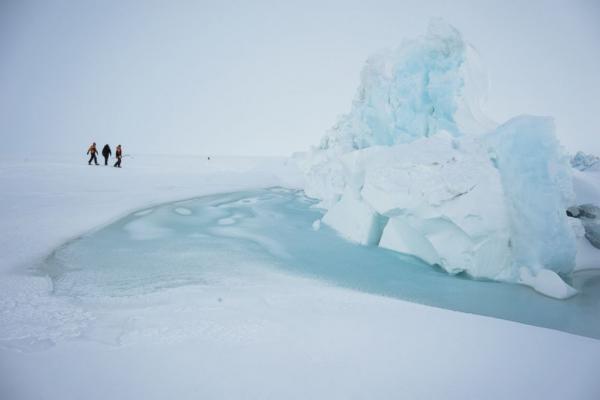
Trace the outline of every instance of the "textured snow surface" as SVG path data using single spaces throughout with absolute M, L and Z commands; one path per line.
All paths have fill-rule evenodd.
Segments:
M 284 398 L 382 398 L 498 398 L 595 399 L 600 391 L 597 374 L 600 345 L 598 340 L 491 318 L 439 309 L 325 284 L 314 279 L 267 270 L 264 264 L 246 260 L 248 269 L 233 280 L 218 271 L 203 283 L 180 285 L 186 274 L 162 274 L 160 270 L 147 271 L 170 285 L 146 291 L 127 284 L 113 286 L 130 295 L 106 296 L 92 280 L 75 280 L 72 288 L 81 292 L 79 297 L 62 285 L 63 294 L 53 293 L 53 280 L 33 273 L 50 253 L 69 255 L 67 240 L 80 237 L 83 242 L 117 219 L 164 218 L 159 203 L 206 194 L 280 185 L 295 186 L 296 176 L 283 160 L 236 159 L 168 157 L 139 157 L 129 161 L 122 169 L 86 166 L 86 160 L 40 158 L 0 160 L 1 205 L 0 312 L 3 340 L 0 349 L 0 399 L 43 399 Z M 252 222 L 247 215 L 240 215 L 233 209 L 206 217 L 227 219 L 232 230 L 220 232 L 267 250 L 270 244 L 255 237 L 241 238 L 235 224 Z M 85 277 L 85 267 L 121 268 L 131 257 L 86 257 L 69 273 Z M 178 202 L 168 207 L 166 217 L 183 223 L 200 215 L 180 215 L 173 210 L 178 207 L 194 210 L 188 202 Z M 347 264 L 317 267 L 315 274 L 334 270 L 339 277 L 348 277 Z M 358 281 L 374 279 L 370 266 L 380 265 L 376 257 L 371 264 L 362 266 Z M 137 246 L 152 246 L 164 239 L 136 240 L 133 235 L 128 239 Z M 481 282 L 481 297 L 494 292 L 498 284 Z M 209 240 L 210 236 L 200 231 L 189 234 L 189 240 Z M 382 281 L 394 283 L 395 266 L 381 276 Z M 323 226 L 316 232 L 310 227 L 316 218 L 309 217 L 303 229 L 315 233 L 328 230 Z M 439 292 L 440 297 L 451 299 L 465 289 Z M 238 204 L 252 206 L 252 196 L 247 196 Z M 562 380 L 569 375 L 569 385 L 547 385 Z M 141 273 L 134 282 L 149 282 Z M 413 269 L 427 271 L 426 265 L 415 265 Z M 228 268 L 222 258 L 213 261 Z M 452 278 L 436 272 L 433 277 Z M 524 287 L 524 299 L 531 295 Z M 409 289 L 419 291 L 424 284 Z M 177 257 L 170 262 L 177 268 Z
M 296 159 L 305 175 L 307 195 L 320 200 L 319 206 L 328 210 L 322 221 L 347 238 L 361 244 L 378 245 L 395 251 L 414 255 L 453 274 L 464 272 L 473 277 L 526 284 L 552 297 L 554 292 L 530 279 L 521 279 L 521 269 L 526 268 L 529 276 L 560 276 L 567 278 L 573 270 L 589 266 L 589 257 L 578 257 L 577 252 L 583 245 L 565 211 L 577 202 L 569 161 L 556 137 L 552 118 L 520 115 L 497 127 L 482 117 L 476 106 L 484 96 L 485 85 L 472 76 L 483 76 L 474 58 L 469 56 L 469 47 L 456 30 L 440 21 L 434 21 L 425 36 L 405 43 L 395 51 L 382 54 L 368 61 L 362 75 L 360 88 L 351 110 L 324 138 L 321 146 L 305 154 L 297 154 Z M 598 190 L 599 182 L 591 182 L 589 191 Z M 556 274 L 538 273 L 542 270 L 552 271 Z

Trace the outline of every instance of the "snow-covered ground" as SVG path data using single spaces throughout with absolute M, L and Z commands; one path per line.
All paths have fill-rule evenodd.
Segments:
M 0 399 L 60 399 L 266 398 L 463 399 L 496 398 L 597 399 L 600 395 L 597 373 L 600 363 L 600 341 L 556 331 L 486 317 L 449 311 L 346 289 L 281 272 L 258 270 L 252 279 L 219 279 L 212 284 L 166 288 L 139 296 L 126 296 L 118 299 L 102 298 L 92 309 L 73 298 L 51 295 L 51 281 L 34 270 L 51 252 L 66 241 L 107 224 L 126 214 L 159 203 L 207 194 L 270 186 L 300 187 L 302 181 L 292 164 L 283 159 L 144 156 L 124 159 L 124 169 L 87 165 L 83 158 L 43 157 L 0 159 L 0 347 Z

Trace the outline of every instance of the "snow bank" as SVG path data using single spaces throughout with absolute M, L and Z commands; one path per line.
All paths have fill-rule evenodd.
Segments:
M 307 195 L 320 199 L 319 206 L 328 210 L 322 221 L 347 238 L 361 244 L 375 245 L 414 255 L 451 273 L 465 272 L 474 277 L 527 284 L 548 295 L 561 298 L 575 293 L 566 287 L 558 290 L 556 280 L 572 271 L 576 263 L 577 244 L 574 231 L 565 211 L 575 200 L 569 162 L 555 136 L 553 121 L 548 117 L 518 116 L 497 127 L 481 115 L 479 103 L 484 96 L 485 84 L 473 50 L 455 29 L 435 20 L 424 37 L 404 43 L 399 49 L 370 58 L 362 73 L 360 87 L 349 114 L 342 117 L 317 148 L 296 158 L 305 173 L 305 190 Z

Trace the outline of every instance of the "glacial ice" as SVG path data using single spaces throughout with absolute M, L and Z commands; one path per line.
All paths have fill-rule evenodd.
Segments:
M 596 169 L 596 170 L 600 169 L 600 157 L 591 154 L 587 154 L 581 151 L 579 151 L 571 158 L 570 162 L 572 167 L 580 171 L 585 171 L 591 169 Z
M 493 156 L 502 180 L 510 225 L 513 260 L 516 265 L 527 266 L 536 270 L 544 268 L 567 274 L 572 270 L 575 264 L 576 245 L 574 232 L 570 226 L 565 211 L 574 201 L 574 195 L 567 157 L 560 150 L 560 146 L 554 134 L 554 125 L 552 119 L 539 117 L 522 116 L 513 119 L 501 126 L 488 137 L 493 149 Z
M 348 193 L 338 202 L 331 208 L 323 218 L 323 222 L 335 229 L 344 235 L 349 239 L 361 244 L 368 245 L 377 245 L 380 239 L 383 227 L 385 225 L 386 219 L 380 215 L 369 205 L 350 193 Z
M 409 142 L 419 137 L 428 137 L 443 129 L 456 136 L 466 133 L 481 133 L 493 125 L 480 111 L 479 106 L 486 94 L 487 81 L 475 49 L 463 40 L 459 31 L 440 20 L 431 20 L 427 35 L 405 43 L 395 50 L 383 52 L 368 59 L 361 75 L 361 82 L 349 114 L 342 116 L 333 128 L 323 139 L 321 149 L 337 149 L 345 152 L 377 145 L 390 145 Z
M 350 240 L 364 245 L 375 245 L 416 256 L 453 274 L 464 272 L 473 277 L 527 284 L 551 296 L 557 293 L 552 285 L 543 285 L 534 279 L 521 279 L 523 270 L 529 271 L 527 277 L 548 276 L 543 269 L 566 277 L 575 267 L 577 246 L 574 233 L 565 213 L 574 200 L 570 166 L 556 137 L 551 117 L 518 116 L 497 127 L 484 116 L 479 106 L 485 95 L 485 76 L 473 49 L 455 29 L 436 19 L 425 36 L 405 43 L 398 49 L 380 54 L 368 60 L 361 76 L 361 83 L 351 109 L 325 136 L 319 147 L 295 156 L 305 175 L 306 194 L 319 200 L 318 206 L 327 210 L 322 221 Z M 565 289 L 557 297 L 574 292 Z
M 535 290 L 541 293 L 557 299 L 565 299 L 573 296 L 577 294 L 577 290 L 566 283 L 553 271 L 546 269 L 542 269 L 535 275 L 527 268 L 523 267 L 521 270 L 520 283 L 530 286 Z

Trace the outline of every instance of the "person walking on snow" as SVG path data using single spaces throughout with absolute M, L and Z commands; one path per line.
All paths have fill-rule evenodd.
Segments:
M 122 148 L 120 144 L 116 147 L 116 151 L 115 156 L 117 158 L 117 162 L 114 164 L 114 168 L 115 167 L 121 168 L 122 152 Z
M 109 145 L 107 144 L 103 147 L 102 154 L 105 160 L 105 166 L 107 165 L 108 159 L 112 153 L 112 152 Z
M 95 165 L 99 165 L 97 159 L 97 155 L 98 151 L 96 147 L 96 143 L 94 142 L 89 148 L 87 152 L 90 156 L 90 158 L 88 162 L 88 165 L 91 165 L 91 162 L 94 161 Z

